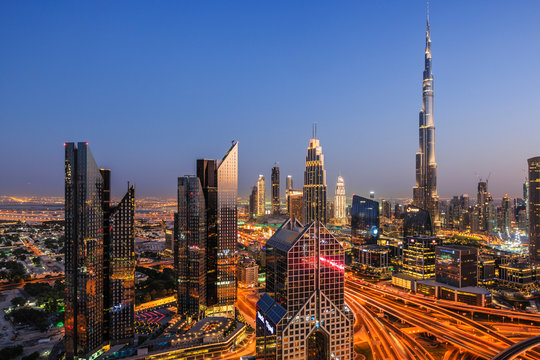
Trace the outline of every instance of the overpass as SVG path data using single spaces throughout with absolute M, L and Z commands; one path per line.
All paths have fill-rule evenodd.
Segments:
M 540 336 L 536 336 L 524 340 L 509 347 L 491 359 L 494 360 L 509 360 L 526 351 L 540 345 Z

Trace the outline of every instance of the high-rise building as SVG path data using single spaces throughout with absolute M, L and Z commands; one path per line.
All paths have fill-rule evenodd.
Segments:
M 221 160 L 213 160 L 201 159 L 197 160 L 197 174 L 205 197 L 207 242 L 206 259 L 207 273 L 206 278 L 206 302 L 207 308 L 206 315 L 222 315 L 232 317 L 235 312 L 234 305 L 236 298 L 236 259 L 237 225 L 237 195 L 238 173 L 238 142 L 234 142 L 229 150 Z
M 527 193 L 528 199 L 528 210 L 529 232 L 529 250 L 530 260 L 532 264 L 536 264 L 540 263 L 540 157 L 536 157 L 528 159 L 528 189 Z
M 272 213 L 275 215 L 280 214 L 280 173 L 279 168 L 276 163 L 276 165 L 272 168 L 271 181 L 271 187 L 272 195 L 271 199 Z
M 320 221 L 325 225 L 327 220 L 327 196 L 326 173 L 324 166 L 324 156 L 316 132 L 316 124 L 314 124 L 313 131 L 313 138 L 309 141 L 308 152 L 306 158 L 306 169 L 304 173 L 304 185 L 303 189 L 304 205 L 304 214 L 303 219 L 304 223 L 309 223 L 313 221 Z
M 362 245 L 376 244 L 379 237 L 380 218 L 379 213 L 379 203 L 371 199 L 365 198 L 357 195 L 353 195 L 353 198 L 351 212 L 351 233 L 352 237 L 351 239 L 353 246 L 357 248 Z
M 334 217 L 336 220 L 343 221 L 346 219 L 346 196 L 344 180 L 342 176 L 338 176 L 335 194 L 334 207 Z
M 439 211 L 439 199 L 437 193 L 437 164 L 435 158 L 435 128 L 433 116 L 433 98 L 434 94 L 433 87 L 432 61 L 429 16 L 427 22 L 425 56 L 425 68 L 423 74 L 423 104 L 422 109 L 419 114 L 419 150 L 416 154 L 416 184 L 413 190 L 413 204 L 418 207 L 427 210 L 430 214 L 436 229 L 440 228 Z
M 110 170 L 100 170 L 91 153 L 87 143 L 65 143 L 65 273 L 66 285 L 65 308 L 65 350 L 67 359 L 87 359 L 99 356 L 107 345 L 131 341 L 134 333 L 134 277 L 135 269 L 134 246 L 134 187 L 128 185 L 128 191 L 117 206 L 111 206 L 110 185 Z
M 492 196 L 488 191 L 488 180 L 484 181 L 480 181 L 478 184 L 477 199 L 477 203 L 474 209 L 473 218 L 473 225 L 472 229 L 474 232 L 489 233 L 493 232 L 495 229 L 495 209 Z
M 430 213 L 425 210 L 419 208 L 412 205 L 407 205 L 405 208 L 405 213 L 403 221 L 403 239 L 412 236 L 433 236 L 433 226 L 431 218 Z
M 292 189 L 287 191 L 287 208 L 288 214 L 290 218 L 295 218 L 299 220 L 303 217 L 303 190 L 294 190 Z
M 204 194 L 198 177 L 193 176 L 178 177 L 178 211 L 175 215 L 175 227 L 174 236 L 175 240 L 174 253 L 175 274 L 177 287 L 177 302 L 178 314 L 185 318 L 192 319 L 199 319 L 204 316 L 206 308 L 206 272 L 206 243 L 207 239 L 206 232 L 206 214 Z
M 287 191 L 292 190 L 293 190 L 293 180 L 291 175 L 287 175 L 286 182 L 286 189 Z
M 134 280 L 135 266 L 135 249 L 134 238 L 135 228 L 134 224 L 135 200 L 134 187 L 128 185 L 128 191 L 119 203 L 115 206 L 108 205 L 105 209 L 104 248 L 105 278 L 106 282 L 105 289 L 106 322 L 105 333 L 110 343 L 114 344 L 131 341 L 134 335 L 135 284 Z M 110 171 L 107 170 L 108 176 L 104 176 L 106 187 L 110 189 Z
M 252 189 L 249 199 L 249 215 L 251 219 L 255 218 L 257 215 L 257 186 L 253 186 Z
M 305 227 L 295 219 L 287 219 L 266 244 L 266 292 L 256 304 L 256 341 L 257 359 L 296 359 L 300 360 L 315 359 L 328 360 L 332 359 L 351 360 L 353 356 L 353 316 L 344 299 L 344 279 L 345 259 L 344 250 L 340 244 L 321 222 L 312 222 Z
M 436 258 L 435 263 L 436 281 L 456 287 L 477 286 L 478 272 L 478 251 L 476 248 L 457 245 L 436 246 L 435 253 Z
M 442 241 L 438 237 L 424 236 L 411 236 L 403 240 L 403 257 L 402 261 L 403 273 L 418 279 L 431 279 L 435 278 L 435 247 L 442 245 Z
M 501 205 L 501 219 L 502 219 L 501 223 L 501 227 L 499 230 L 509 235 L 511 230 L 511 222 L 513 217 L 513 213 L 509 196 L 506 193 L 502 200 Z
M 261 216 L 265 215 L 265 191 L 266 193 L 265 184 L 265 179 L 263 175 L 259 175 L 257 183 L 257 216 Z

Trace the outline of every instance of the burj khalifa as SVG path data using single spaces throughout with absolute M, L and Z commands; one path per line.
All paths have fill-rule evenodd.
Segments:
M 416 184 L 413 189 L 413 204 L 418 207 L 426 210 L 430 213 L 435 229 L 440 228 L 439 211 L 439 199 L 437 193 L 437 165 L 435 159 L 435 129 L 433 115 L 433 85 L 432 62 L 429 17 L 429 7 L 428 9 L 425 54 L 425 68 L 423 74 L 423 104 L 422 109 L 419 114 L 419 149 L 416 155 Z

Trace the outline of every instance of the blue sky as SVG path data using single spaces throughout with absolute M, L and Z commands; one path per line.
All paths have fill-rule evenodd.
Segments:
M 344 176 L 348 194 L 365 194 L 371 190 L 386 198 L 411 196 L 414 179 L 414 156 L 418 146 L 417 122 L 420 108 L 425 26 L 425 3 L 421 1 L 298 1 L 189 1 L 1 2 L 0 7 L 0 37 L 2 78 L 0 82 L 0 194 L 63 195 L 63 142 L 88 141 L 99 165 L 113 170 L 113 194 L 118 196 L 128 180 L 136 183 L 138 196 L 175 196 L 176 177 L 194 173 L 196 158 L 221 158 L 234 138 L 239 141 L 239 194 L 246 195 L 260 172 L 269 179 L 273 162 L 280 161 L 283 184 L 287 174 L 292 174 L 297 188 L 302 182 L 304 163 L 312 122 L 317 122 L 326 162 L 329 192 L 333 196 L 338 171 Z M 497 199 L 505 193 L 520 196 L 528 157 L 540 155 L 540 45 L 540 1 L 457 1 L 431 1 L 431 19 L 439 193 L 443 198 L 462 193 L 474 194 L 478 176 L 490 177 L 490 190 Z

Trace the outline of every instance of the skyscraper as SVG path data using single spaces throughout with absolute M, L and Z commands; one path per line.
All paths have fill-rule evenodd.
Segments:
M 235 314 L 234 303 L 236 299 L 236 257 L 237 227 L 237 194 L 238 172 L 238 142 L 234 142 L 225 156 L 220 160 L 213 160 L 201 159 L 197 160 L 197 174 L 205 197 L 207 242 L 206 263 L 207 270 L 206 281 L 207 310 L 206 315 L 223 315 L 231 317 Z
M 429 17 L 429 11 L 428 11 L 425 54 L 425 68 L 423 74 L 423 104 L 422 109 L 419 114 L 419 150 L 416 154 L 416 184 L 413 190 L 413 204 L 418 207 L 427 210 L 430 214 L 433 220 L 435 229 L 440 228 L 439 211 L 439 199 L 437 193 L 437 165 L 435 159 L 435 129 L 433 115 L 433 85 L 432 62 Z
M 287 191 L 287 209 L 289 217 L 291 218 L 302 219 L 303 203 L 303 190 L 296 190 L 290 189 L 292 190 Z
M 379 203 L 371 199 L 361 197 L 357 195 L 353 195 L 353 198 L 351 212 L 351 241 L 354 248 L 358 248 L 362 245 L 368 244 L 372 245 L 377 244 L 377 240 L 379 239 L 379 227 L 380 223 L 379 210 Z
M 306 169 L 304 173 L 304 185 L 303 190 L 304 210 L 303 223 L 309 223 L 313 221 L 320 221 L 325 225 L 327 220 L 327 197 L 326 172 L 324 169 L 324 156 L 316 132 L 316 124 L 313 125 L 313 138 L 309 141 L 308 152 L 306 158 Z
M 265 191 L 266 193 L 265 184 L 265 179 L 263 175 L 259 175 L 259 177 L 257 183 L 257 216 L 261 216 L 265 215 Z
M 536 157 L 528 159 L 528 189 L 527 193 L 528 199 L 529 238 L 529 250 L 530 260 L 532 264 L 536 264 L 540 263 L 540 157 Z
M 134 187 L 128 185 L 128 191 L 119 203 L 115 206 L 110 206 L 110 202 L 105 208 L 104 247 L 105 279 L 106 283 L 105 288 L 106 324 L 105 333 L 111 344 L 131 341 L 134 336 L 134 330 L 135 284 L 134 280 L 135 266 L 135 249 L 134 238 L 135 228 L 134 224 L 135 200 Z M 104 177 L 106 188 L 110 188 L 110 176 Z
M 280 213 L 280 173 L 279 168 L 276 163 L 276 165 L 272 168 L 271 181 L 271 187 L 272 195 L 271 200 L 272 212 L 275 216 L 276 215 Z
M 178 177 L 178 211 L 175 215 L 174 252 L 175 275 L 177 286 L 177 302 L 178 314 L 185 318 L 198 319 L 204 316 L 206 308 L 206 247 L 206 214 L 204 194 L 199 179 L 195 176 Z
M 313 359 L 328 360 L 332 359 L 351 360 L 353 356 L 353 317 L 344 300 L 344 250 L 340 244 L 321 222 L 315 221 L 304 227 L 295 219 L 287 219 L 266 244 L 266 292 L 256 304 L 256 341 L 257 359 L 273 360 L 282 359 L 293 359 L 304 360 Z
M 256 217 L 257 215 L 257 186 L 253 186 L 252 189 L 249 199 L 249 215 L 252 219 Z
M 65 347 L 67 359 L 87 359 L 98 356 L 108 344 L 130 341 L 133 336 L 134 308 L 134 274 L 135 270 L 134 247 L 134 187 L 128 187 L 128 191 L 118 206 L 110 207 L 110 171 L 98 169 L 87 143 L 65 143 L 65 272 L 66 286 L 65 309 Z
M 334 212 L 334 218 L 340 221 L 344 221 L 346 218 L 346 196 L 344 180 L 342 176 L 338 176 L 336 188 L 334 204 L 335 208 Z
M 293 180 L 291 175 L 287 175 L 286 182 L 286 189 L 287 191 L 292 190 L 293 190 Z

